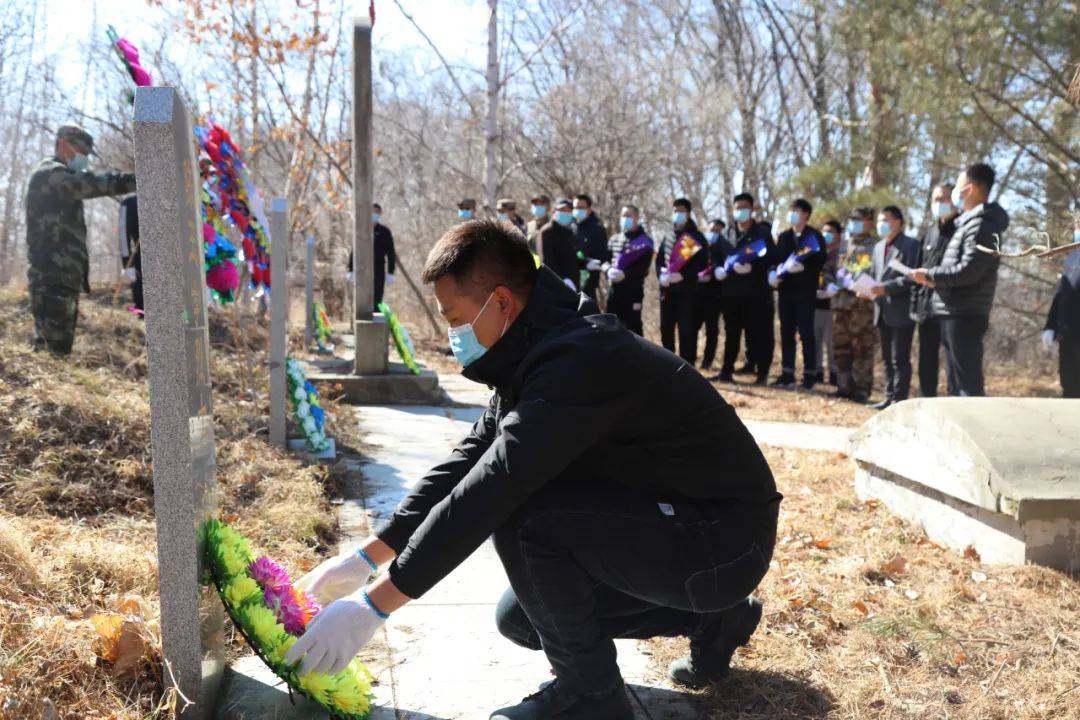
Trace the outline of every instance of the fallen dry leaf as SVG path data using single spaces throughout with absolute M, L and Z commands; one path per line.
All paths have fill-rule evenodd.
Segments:
M 118 644 L 121 628 L 124 621 L 121 615 L 110 613 L 98 613 L 91 616 L 90 621 L 98 635 L 94 643 L 94 650 L 104 661 L 115 662 L 118 656 Z
M 133 621 L 125 621 L 122 625 L 118 635 L 116 647 L 117 655 L 112 671 L 113 677 L 119 678 L 134 673 L 144 658 L 148 657 L 150 646 L 145 633 L 145 627 L 142 623 Z
M 881 573 L 887 576 L 897 576 L 903 574 L 907 564 L 907 560 L 902 556 L 898 555 L 882 565 L 880 569 Z
M 823 538 L 821 539 L 816 539 L 811 542 L 813 546 L 819 549 L 828 549 L 831 547 L 832 541 L 830 538 Z
M 979 554 L 973 546 L 970 545 L 965 548 L 963 555 L 966 558 L 973 560 L 977 562 L 981 559 Z
M 853 607 L 865 616 L 869 614 L 869 610 L 867 606 L 864 602 L 860 600 L 853 601 Z

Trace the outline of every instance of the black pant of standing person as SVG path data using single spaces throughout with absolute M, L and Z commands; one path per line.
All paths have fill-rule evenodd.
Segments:
M 936 397 L 937 393 L 940 365 L 940 357 L 942 345 L 941 330 L 941 322 L 939 318 L 929 317 L 922 322 L 918 323 L 918 338 L 919 342 L 918 359 L 918 374 L 920 389 L 921 397 Z M 955 394 L 951 381 L 951 376 L 947 376 L 949 396 Z
M 695 669 L 715 677 L 724 675 L 732 652 L 749 638 L 760 617 L 761 605 L 748 597 L 767 571 L 774 544 L 779 500 L 769 503 L 658 502 L 655 498 L 616 482 L 598 482 L 595 474 L 580 478 L 571 471 L 529 500 L 494 536 L 494 543 L 511 583 L 497 606 L 496 621 L 499 631 L 516 644 L 534 650 L 543 649 L 559 677 L 572 677 L 582 686 L 599 692 L 619 682 L 613 639 L 665 636 L 690 636 Z
M 774 308 L 771 297 L 766 298 L 745 296 L 737 297 L 724 297 L 723 309 L 725 338 L 724 349 L 724 356 L 721 374 L 726 377 L 733 374 L 735 363 L 738 358 L 740 339 L 745 331 L 748 360 L 753 363 L 757 381 L 762 384 L 767 380 L 775 347 L 775 337 L 773 325 Z
M 618 290 L 609 291 L 607 302 L 606 311 L 616 316 L 628 330 L 638 335 L 643 335 L 642 312 L 642 300 L 640 292 L 636 295 L 629 291 Z
M 1059 375 L 1063 398 L 1080 398 L 1080 335 L 1066 331 L 1058 335 L 1059 351 Z
M 698 327 L 704 324 L 705 334 L 705 344 L 703 352 L 701 368 L 706 370 L 710 369 L 714 362 L 719 342 L 719 326 L 723 300 L 722 295 L 713 288 L 707 288 L 702 291 L 699 301 Z
M 698 320 L 698 293 L 691 290 L 672 291 L 669 289 L 662 300 L 660 308 L 661 342 L 664 348 L 671 352 L 676 352 L 675 342 L 677 327 L 678 346 L 677 355 L 690 364 L 694 366 L 697 356 Z
M 796 332 L 801 343 L 803 364 L 803 387 L 812 387 L 816 380 L 817 369 L 816 364 L 816 341 L 814 331 L 815 297 L 801 297 L 794 293 L 781 292 L 778 299 L 781 342 L 782 374 L 791 378 L 795 378 L 796 342 Z
M 984 315 L 950 316 L 941 318 L 942 342 L 945 349 L 949 382 L 951 389 L 949 394 L 971 397 L 985 396 L 983 365 L 983 340 L 989 325 L 989 317 Z
M 887 401 L 898 402 L 908 399 L 912 375 L 911 350 L 915 327 L 914 323 L 892 327 L 880 320 L 878 326 L 882 357 L 886 378 L 885 396 Z

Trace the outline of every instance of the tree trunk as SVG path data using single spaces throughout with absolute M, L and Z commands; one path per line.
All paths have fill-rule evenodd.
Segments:
M 497 144 L 499 140 L 498 113 L 500 86 L 498 48 L 498 31 L 497 12 L 498 0 L 488 0 L 489 12 L 486 79 L 486 110 L 484 126 L 485 134 L 484 201 L 487 208 L 494 208 L 498 191 L 498 174 L 496 166 L 496 158 Z

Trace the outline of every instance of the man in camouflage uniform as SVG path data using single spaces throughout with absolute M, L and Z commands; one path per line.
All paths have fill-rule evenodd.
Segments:
M 864 403 L 869 399 L 873 384 L 873 371 L 877 334 L 874 324 L 874 301 L 856 296 L 849 286 L 861 273 L 870 271 L 872 252 L 876 240 L 872 233 L 875 212 L 872 208 L 857 208 L 848 221 L 848 246 L 842 254 L 838 276 L 841 287 L 832 299 L 834 344 L 838 378 L 837 396 Z
M 34 349 L 46 348 L 54 354 L 69 355 L 73 344 L 78 311 L 78 298 L 81 291 L 89 292 L 88 275 L 89 267 L 83 199 L 126 194 L 135 191 L 135 175 L 131 173 L 112 173 L 96 174 L 87 170 L 88 156 L 93 153 L 93 138 L 81 127 L 66 125 L 58 129 L 54 154 L 42 160 L 33 171 L 28 182 L 25 204 L 26 213 L 29 295 L 35 324 Z

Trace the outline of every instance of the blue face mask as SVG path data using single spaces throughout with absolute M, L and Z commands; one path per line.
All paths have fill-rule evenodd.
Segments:
M 891 231 L 891 227 L 889 223 L 885 221 L 882 221 L 877 224 L 877 231 L 879 236 L 883 237 L 887 237 Z
M 626 233 L 632 229 L 634 225 L 634 221 L 632 217 L 626 216 L 622 216 L 620 222 L 621 229 Z
M 675 226 L 678 227 L 685 225 L 688 220 L 688 213 L 681 211 L 675 211 L 672 216 L 672 221 Z
M 497 217 L 499 221 L 500 221 L 504 222 L 509 221 L 509 215 L 506 213 L 498 213 Z
M 372 214 L 372 222 L 376 224 L 380 223 L 381 217 L 380 213 L 376 212 Z
M 935 209 L 936 214 L 939 219 L 945 219 L 952 213 L 953 207 L 950 202 L 938 202 Z
M 707 240 L 710 245 L 714 244 L 718 241 L 719 237 L 719 233 L 714 231 L 710 231 L 707 236 Z
M 572 213 L 573 218 L 578 222 L 581 222 L 586 219 L 587 215 L 586 209 L 582 208 L 575 208 Z
M 863 233 L 864 229 L 863 225 L 863 221 L 859 220 L 849 220 L 848 227 L 848 232 L 854 235 L 859 235 Z
M 547 216 L 547 207 L 542 205 L 535 205 L 535 204 L 531 206 L 531 212 L 534 218 L 541 218 Z
M 459 209 L 458 214 L 459 219 L 467 220 L 472 219 L 473 215 L 473 211 L 468 209 Z
M 480 310 L 470 323 L 448 328 L 448 333 L 450 348 L 456 359 L 465 367 L 473 363 L 485 354 L 489 349 L 480 343 L 475 333 L 473 325 L 483 313 L 493 296 L 491 292 Z M 506 322 L 500 335 L 500 340 L 506 329 Z
M 823 232 L 823 237 L 827 245 L 831 245 L 835 242 L 836 238 L 835 233 L 829 231 Z
M 794 210 L 789 212 L 788 220 L 791 225 L 796 225 L 800 221 L 801 217 L 800 213 Z
M 751 218 L 751 208 L 736 208 L 733 214 L 735 221 L 741 223 L 748 222 Z
M 67 164 L 70 169 L 76 172 L 81 172 L 87 170 L 89 163 L 89 157 L 84 154 L 76 154 Z
M 557 223 L 564 226 L 569 226 L 573 221 L 573 216 L 571 212 L 560 210 L 555 213 L 554 218 Z

